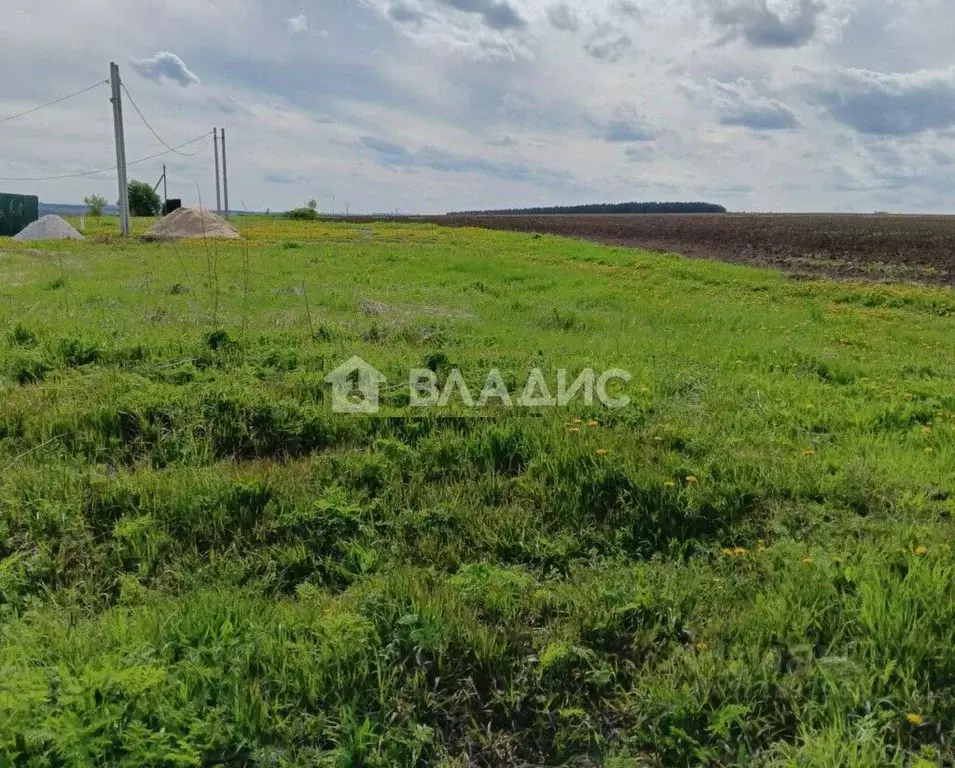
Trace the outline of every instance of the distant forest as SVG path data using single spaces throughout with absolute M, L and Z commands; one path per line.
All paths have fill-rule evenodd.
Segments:
M 701 202 L 630 202 L 614 204 L 597 204 L 570 206 L 558 206 L 515 209 L 461 211 L 449 213 L 449 215 L 535 215 L 568 214 L 674 214 L 701 213 L 726 213 L 726 208 L 716 204 Z

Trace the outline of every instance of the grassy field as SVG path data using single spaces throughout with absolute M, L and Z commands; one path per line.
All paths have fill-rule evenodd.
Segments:
M 353 225 L 240 219 L 244 243 L 167 245 L 108 242 L 104 232 L 84 243 L 0 245 L 0 765 L 516 766 L 773 765 L 818 766 L 951 765 L 955 722 L 955 558 L 951 551 L 955 505 L 955 294 L 946 289 L 789 280 L 774 272 L 525 234 L 393 224 Z M 461 418 L 409 410 L 406 389 L 388 387 L 381 416 L 334 415 L 324 375 L 356 353 L 399 383 L 409 367 L 431 367 L 443 379 L 457 366 L 477 391 L 492 366 L 517 383 L 532 370 L 623 368 L 631 372 L 630 407 L 612 411 L 593 405 L 521 413 L 492 406 Z

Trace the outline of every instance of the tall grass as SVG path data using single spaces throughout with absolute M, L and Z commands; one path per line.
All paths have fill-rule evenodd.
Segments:
M 951 760 L 955 708 L 955 608 L 948 597 L 953 576 L 955 369 L 952 292 L 917 287 L 790 281 L 770 272 L 542 237 L 418 226 L 376 225 L 373 240 L 346 224 L 239 219 L 246 243 L 157 245 L 90 242 L 48 245 L 50 255 L 4 241 L 0 289 L 0 756 L 13 764 L 238 765 L 937 765 Z M 476 393 L 493 366 L 521 385 L 534 367 L 556 382 L 557 370 L 624 368 L 632 373 L 630 406 L 617 412 L 579 405 L 534 414 L 489 409 L 480 419 L 411 411 L 401 381 L 409 367 L 430 367 L 443 383 L 456 366 Z M 334 415 L 323 376 L 355 353 L 377 366 L 389 379 L 378 418 Z M 203 274 L 213 295 L 213 314 L 196 302 Z

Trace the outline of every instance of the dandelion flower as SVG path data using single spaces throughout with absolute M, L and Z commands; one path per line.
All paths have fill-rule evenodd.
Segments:
M 815 455 L 815 451 L 811 449 L 806 449 L 802 451 L 802 455 L 806 457 L 809 457 Z
M 833 556 L 831 559 L 832 564 L 839 565 L 843 563 L 842 558 L 837 556 Z
M 582 419 L 578 418 L 574 418 L 572 422 L 576 425 L 578 425 L 582 423 Z
M 688 475 L 686 479 L 686 484 L 689 485 L 696 485 L 698 481 L 697 480 L 693 475 Z
M 730 548 L 724 548 L 721 550 L 723 555 L 728 556 L 733 556 L 735 553 L 734 549 Z
M 668 481 L 664 482 L 664 488 L 669 488 L 671 489 L 676 487 L 676 483 L 673 481 Z
M 581 431 L 579 427 L 571 427 L 567 429 L 567 432 L 571 434 L 577 434 Z
M 742 556 L 748 554 L 748 550 L 743 547 L 736 547 L 733 551 L 734 555 L 738 556 Z
M 928 550 L 927 547 L 921 545 L 915 548 L 914 553 L 918 556 L 924 556 L 928 554 Z
M 701 641 L 695 644 L 695 647 L 698 652 L 703 652 L 709 649 L 708 648 L 707 644 Z
M 811 565 L 815 562 L 814 561 L 812 557 L 805 557 L 800 560 L 801 563 L 805 565 Z
M 596 453 L 597 453 L 598 456 L 605 456 L 610 452 L 606 449 L 598 449 Z
M 924 719 L 922 715 L 915 713 L 907 713 L 905 718 L 910 725 L 917 727 L 923 725 Z
M 587 426 L 591 428 L 595 428 L 599 426 L 599 424 L 596 420 L 592 420 L 587 423 Z

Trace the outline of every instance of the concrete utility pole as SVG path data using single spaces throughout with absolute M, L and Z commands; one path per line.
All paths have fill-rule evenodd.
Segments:
M 219 158 L 218 128 L 213 128 L 215 164 L 216 188 L 216 211 L 219 216 L 222 211 L 221 204 L 220 177 Z
M 224 218 L 229 219 L 229 213 L 228 180 L 227 172 L 226 145 L 225 130 L 220 128 L 221 138 L 222 160 L 222 175 L 223 187 L 224 209 Z
M 117 165 L 117 175 L 119 196 L 118 201 L 122 236 L 128 237 L 131 233 L 128 193 L 128 188 L 124 132 L 121 95 L 121 83 L 119 69 L 115 63 L 111 61 L 110 66 L 111 101 L 113 108 L 114 131 Z
M 167 177 L 167 173 L 166 166 L 164 163 L 163 168 L 163 187 L 164 191 L 163 196 L 163 202 L 162 209 L 165 210 L 167 200 L 168 200 Z

